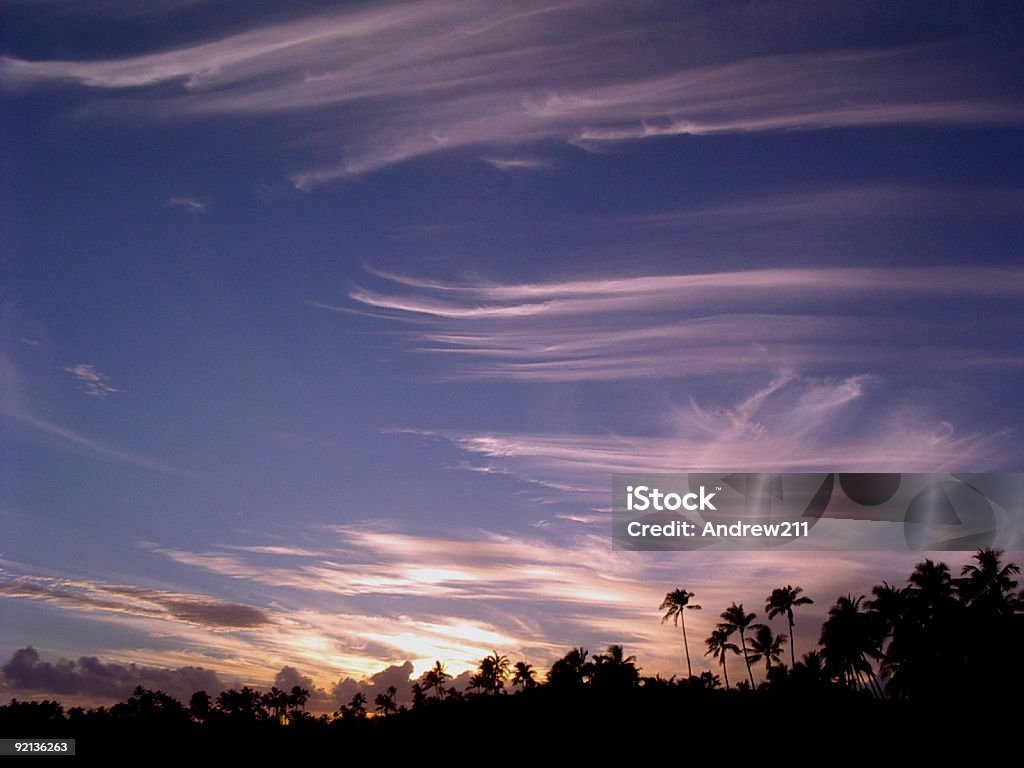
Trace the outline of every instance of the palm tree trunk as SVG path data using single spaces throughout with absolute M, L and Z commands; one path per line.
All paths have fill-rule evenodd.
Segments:
M 680 615 L 682 631 L 688 671 L 688 679 L 692 677 L 692 670 L 690 656 L 688 649 L 688 645 L 685 626 L 685 619 L 681 610 Z
M 725 680 L 727 691 L 731 689 L 730 688 L 727 671 L 727 666 L 725 660 L 725 656 L 723 655 L 721 663 L 722 665 L 724 678 Z
M 791 660 L 792 665 L 791 670 L 795 667 L 795 642 L 793 629 L 794 625 L 793 619 L 791 613 L 788 616 L 790 632 Z
M 740 632 L 741 643 L 743 647 L 743 653 L 745 664 L 747 669 L 751 687 L 751 691 L 757 690 L 756 689 L 753 678 L 748 654 L 745 642 L 744 632 L 741 627 Z

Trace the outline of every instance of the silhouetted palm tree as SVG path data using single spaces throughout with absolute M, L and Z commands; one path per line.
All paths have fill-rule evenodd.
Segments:
M 1003 567 L 1001 561 L 1004 551 L 991 548 L 984 548 L 977 551 L 972 558 L 978 563 L 963 566 L 961 573 L 965 578 L 961 579 L 958 586 L 967 604 L 984 608 L 997 615 L 1006 615 L 1013 610 L 1012 593 L 1018 582 L 1010 577 L 1021 574 L 1021 568 L 1012 562 Z
M 278 723 L 284 723 L 288 706 L 289 697 L 287 692 L 279 690 L 274 686 L 266 693 L 262 695 L 264 704 Z
M 740 644 L 748 674 L 751 690 L 755 687 L 752 674 L 750 662 L 747 652 L 745 636 L 745 630 L 757 616 L 753 613 L 745 613 L 743 605 L 734 603 L 721 614 L 723 622 L 719 624 L 719 628 L 724 630 L 730 635 L 734 632 L 738 632 L 740 636 Z
M 684 589 L 676 589 L 671 592 L 667 593 L 659 609 L 668 611 L 662 619 L 662 623 L 671 618 L 676 625 L 681 625 L 688 672 L 688 677 L 692 677 L 692 670 L 685 625 L 685 610 L 700 610 L 701 606 L 689 602 L 695 594 Z
M 548 673 L 547 678 L 548 684 L 554 687 L 575 687 L 582 686 L 589 678 L 593 669 L 593 664 L 587 661 L 588 651 L 582 647 L 574 648 L 561 658 L 555 661 Z
M 509 673 L 509 663 L 508 658 L 494 651 L 492 655 L 488 656 L 481 660 L 477 673 L 470 678 L 469 685 L 470 689 L 477 689 L 487 693 L 497 693 L 504 685 Z
M 209 715 L 211 708 L 212 700 L 209 694 L 205 690 L 201 690 L 193 693 L 189 701 L 189 712 L 194 719 L 199 722 L 204 722 Z
M 288 694 L 288 706 L 290 710 L 295 711 L 303 710 L 310 697 L 310 691 L 305 689 L 298 685 L 294 685 L 290 690 Z
M 356 692 L 345 709 L 346 714 L 356 718 L 366 718 L 366 710 L 367 698 L 365 694 L 361 692 Z
M 524 661 L 520 661 L 515 663 L 514 667 L 515 671 L 512 680 L 512 686 L 520 685 L 527 690 L 536 687 L 537 683 L 535 676 L 536 674 L 534 668 L 528 663 Z
M 378 693 L 375 699 L 376 710 L 384 716 L 387 716 L 397 711 L 397 689 L 393 686 L 389 686 L 385 693 Z
M 908 609 L 909 587 L 899 588 L 884 581 L 879 585 L 875 585 L 872 589 L 873 598 L 865 602 L 865 606 L 876 618 L 878 630 L 883 637 L 892 635 L 895 629 L 906 617 Z
M 510 663 L 508 657 L 500 654 L 495 650 L 488 659 L 488 665 L 492 678 L 494 682 L 493 691 L 496 692 L 502 689 L 509 676 Z
M 791 663 L 795 667 L 794 617 L 793 608 L 814 603 L 811 598 L 799 595 L 803 592 L 802 587 L 787 585 L 786 587 L 774 589 L 766 602 L 765 608 L 769 620 L 780 614 L 785 614 L 788 620 L 791 654 Z
M 710 671 L 703 671 L 700 675 L 698 679 L 700 682 L 700 687 L 706 690 L 712 690 L 720 686 L 721 682 L 717 675 L 716 675 Z
M 837 598 L 836 604 L 829 610 L 829 616 L 823 625 L 819 643 L 822 647 L 821 654 L 826 669 L 831 676 L 840 680 L 850 687 L 866 689 L 872 688 L 880 695 L 880 691 L 869 659 L 881 656 L 877 633 L 873 627 L 871 618 L 860 610 L 864 596 L 855 597 L 849 596 Z
M 441 661 L 437 660 L 433 668 L 424 674 L 422 686 L 426 690 L 433 690 L 435 698 L 439 700 L 443 698 L 445 693 L 444 683 L 452 677 L 446 671 L 444 666 Z
M 426 704 L 427 699 L 424 686 L 419 682 L 415 682 L 411 684 L 412 700 L 412 705 L 414 709 L 420 708 Z
M 766 663 L 766 678 L 771 673 L 772 663 L 779 663 L 783 647 L 787 640 L 786 634 L 773 635 L 771 628 L 764 624 L 752 625 L 753 634 L 748 644 L 749 659 L 752 664 L 764 659 Z
M 736 644 L 729 642 L 729 637 L 731 633 L 724 629 L 721 628 L 713 630 L 706 642 L 707 650 L 704 655 L 711 655 L 718 660 L 722 668 L 727 691 L 730 687 L 727 672 L 726 659 L 727 653 L 731 652 L 738 655 L 740 651 Z
M 610 645 L 605 654 L 599 654 L 594 657 L 593 662 L 592 681 L 594 686 L 608 690 L 621 690 L 639 685 L 639 671 L 635 663 L 636 656 L 626 656 L 623 647 L 619 645 Z
M 924 562 L 917 564 L 909 579 L 909 593 L 912 597 L 919 618 L 932 619 L 952 607 L 955 602 L 955 586 L 948 567 L 944 562 L 935 563 L 927 558 Z
M 244 686 L 241 690 L 233 689 L 221 692 L 217 698 L 217 709 L 233 720 L 252 722 L 267 720 L 268 713 L 259 691 L 248 686 Z

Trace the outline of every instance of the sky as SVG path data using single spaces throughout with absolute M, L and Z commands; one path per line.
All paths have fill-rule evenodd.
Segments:
M 439 659 L 460 675 L 493 649 L 543 670 L 570 648 L 623 644 L 649 675 L 682 673 L 679 631 L 659 618 L 664 593 L 685 586 L 705 609 L 688 615 L 696 671 L 709 668 L 701 642 L 733 599 L 760 613 L 772 587 L 799 583 L 816 602 L 797 615 L 796 650 L 809 650 L 834 598 L 905 579 L 922 552 L 618 552 L 610 545 L 611 474 L 628 471 L 1021 471 L 1024 300 L 1024 8 L 1008 3 L 658 2 L 228 2 L 224 0 L 6 0 L 0 16 L 0 668 L 0 694 L 104 702 L 143 684 L 186 696 L 197 687 L 304 683 L 327 710 L 356 690 L 407 684 Z M 957 570 L 970 554 L 943 554 Z

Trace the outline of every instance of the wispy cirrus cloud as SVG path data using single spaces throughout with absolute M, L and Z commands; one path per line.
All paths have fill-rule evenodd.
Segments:
M 207 209 L 207 204 L 201 200 L 191 197 L 170 197 L 167 202 L 168 207 L 184 209 L 190 213 L 195 214 L 205 213 Z
M 499 170 L 504 171 L 529 170 L 539 170 L 553 167 L 553 161 L 535 157 L 517 157 L 513 156 L 505 157 L 488 156 L 481 159 L 486 163 Z
M 531 433 L 406 430 L 412 434 L 449 440 L 478 465 L 542 485 L 548 496 L 579 502 L 585 499 L 598 510 L 607 503 L 609 476 L 614 473 L 667 473 L 734 470 L 753 471 L 946 471 L 970 469 L 986 470 L 999 461 L 1004 434 L 958 433 L 952 424 L 908 404 L 893 404 L 872 394 L 872 377 L 856 376 L 843 379 L 818 379 L 787 372 L 735 403 L 703 405 L 692 399 L 688 403 L 664 406 L 659 413 L 660 433 Z M 641 407 L 649 418 L 651 405 L 647 401 Z M 572 492 L 559 492 L 560 484 Z
M 109 384 L 109 378 L 104 374 L 100 372 L 91 364 L 80 363 L 73 366 L 65 367 L 64 370 L 71 374 L 80 382 L 86 394 L 102 399 L 109 395 L 120 391 Z
M 1000 218 L 1021 216 L 1024 212 L 1024 191 L 1013 188 L 961 188 L 945 186 L 928 187 L 893 184 L 874 184 L 783 192 L 756 198 L 709 204 L 674 211 L 625 217 L 616 220 L 621 223 L 670 227 L 677 226 L 690 228 L 697 226 L 759 227 L 783 222 L 806 223 L 824 220 L 847 221 L 888 218 L 897 219 L 956 217 Z
M 236 555 L 230 564 L 209 554 L 162 550 L 179 564 L 256 583 L 277 583 L 291 570 L 309 593 L 305 608 L 293 608 L 273 631 L 290 634 L 290 640 L 263 638 L 278 660 L 282 651 L 311 669 L 346 669 L 369 677 L 385 663 L 403 680 L 442 659 L 455 674 L 471 669 L 494 648 L 515 658 L 524 658 L 544 670 L 570 647 L 581 645 L 597 651 L 616 641 L 638 653 L 647 674 L 671 674 L 679 670 L 678 632 L 659 624 L 657 607 L 666 592 L 681 582 L 697 592 L 707 611 L 693 615 L 692 636 L 701 638 L 717 624 L 717 612 L 735 599 L 755 607 L 764 601 L 764 578 L 803 585 L 818 601 L 798 623 L 798 647 L 810 647 L 817 639 L 818 625 L 834 596 L 854 590 L 867 591 L 875 579 L 899 580 L 922 553 L 744 553 L 742 560 L 707 552 L 658 554 L 613 551 L 606 534 L 583 534 L 559 538 L 464 531 L 458 536 L 413 533 L 380 521 L 332 528 L 340 551 L 333 566 L 351 565 L 349 572 L 319 568 L 309 558 L 289 557 L 270 573 L 264 561 L 249 554 Z M 341 606 L 374 596 L 387 598 L 391 613 L 368 615 Z M 345 597 L 335 610 L 324 609 L 348 580 L 359 594 Z M 300 605 L 296 598 L 279 592 L 279 601 Z M 370 580 L 356 581 L 359 572 L 371 573 Z M 694 664 L 698 670 L 708 662 L 699 658 Z M 355 689 L 352 682 L 344 689 L 349 697 Z
M 1022 356 L 994 340 L 991 347 L 979 344 L 976 336 L 959 344 L 953 315 L 955 303 L 988 298 L 1016 302 L 1024 299 L 1024 271 L 993 267 L 857 268 L 771 268 L 712 273 L 686 273 L 565 280 L 540 283 L 442 282 L 375 272 L 384 288 L 353 288 L 347 307 L 316 302 L 315 306 L 347 312 L 361 310 L 408 324 L 411 344 L 439 358 L 440 377 L 531 382 L 665 378 L 748 372 L 773 373 L 781 369 L 846 371 L 893 370 L 910 364 L 924 371 L 966 366 L 1016 368 L 1024 364 Z M 939 317 L 892 320 L 892 311 L 909 301 L 927 300 L 948 304 L 951 313 Z M 1002 321 L 991 317 L 994 329 Z
M 187 471 L 163 462 L 141 455 L 118 449 L 68 428 L 35 416 L 23 410 L 0 406 L 0 416 L 11 419 L 12 421 L 28 427 L 34 432 L 52 439 L 62 447 L 106 460 L 113 461 L 154 471 L 175 475 L 187 475 Z
M 0 354 L 0 419 L 6 420 L 9 426 L 6 437 L 13 439 L 20 437 L 22 433 L 32 439 L 43 439 L 61 449 L 83 455 L 174 475 L 187 475 L 187 471 L 145 455 L 124 450 L 38 415 L 36 409 L 29 402 L 34 390 L 21 368 L 11 358 Z M 99 387 L 99 392 L 106 388 L 113 392 L 121 391 L 110 386 L 105 377 L 88 364 L 81 364 L 64 369 L 87 387 Z M 102 399 L 106 394 L 94 394 Z
M 436 1 L 347 9 L 263 26 L 159 52 L 106 60 L 31 60 L 4 56 L 2 82 L 12 89 L 47 83 L 70 83 L 124 94 L 110 109 L 124 109 L 127 101 L 160 117 L 247 115 L 303 116 L 298 137 L 316 146 L 320 160 L 292 177 L 301 189 L 423 155 L 464 147 L 501 148 L 541 142 L 568 142 L 593 150 L 609 143 L 681 135 L 885 125 L 937 125 L 1022 124 L 1024 109 L 995 75 L 1002 67 L 997 55 L 975 40 L 863 50 L 828 50 L 826 32 L 836 21 L 812 6 L 785 10 L 801 33 L 770 36 L 771 8 L 740 16 L 714 6 L 661 13 L 656 37 L 647 28 L 657 8 L 612 6 L 586 2 L 554 4 L 535 2 L 499 6 Z M 862 11 L 849 7 L 843 12 L 855 23 Z M 638 48 L 638 34 L 649 43 Z

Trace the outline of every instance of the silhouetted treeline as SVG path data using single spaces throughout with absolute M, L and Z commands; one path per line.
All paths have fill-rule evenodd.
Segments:
M 945 563 L 920 562 L 903 585 L 878 584 L 869 595 L 839 597 L 829 610 L 816 647 L 799 659 L 789 639 L 796 621 L 793 611 L 814 601 L 797 586 L 774 588 L 764 601 L 767 618 L 784 620 L 790 633 L 777 633 L 737 602 L 724 609 L 705 646 L 722 675 L 707 671 L 681 678 L 643 677 L 636 659 L 617 644 L 593 656 L 584 648 L 573 648 L 551 665 L 543 681 L 529 662 L 512 662 L 496 651 L 482 660 L 466 691 L 457 691 L 440 660 L 411 687 L 411 705 L 401 705 L 394 686 L 378 694 L 372 702 L 361 692 L 331 714 L 313 715 L 305 710 L 311 693 L 297 685 L 289 690 L 228 689 L 214 696 L 199 690 L 185 704 L 164 693 L 138 687 L 127 700 L 109 707 L 65 709 L 55 701 L 29 702 L 14 700 L 0 708 L 0 736 L 77 738 L 87 743 L 110 745 L 120 739 L 142 742 L 156 737 L 173 750 L 215 745 L 219 748 L 307 748 L 343 739 L 350 747 L 405 752 L 442 732 L 483 743 L 487 728 L 528 732 L 535 738 L 571 739 L 576 731 L 607 723 L 607 734 L 686 727 L 712 737 L 776 723 L 803 732 L 833 728 L 855 720 L 909 724 L 955 712 L 963 723 L 965 702 L 974 702 L 972 715 L 980 719 L 1020 695 L 1024 681 L 1024 600 L 1016 590 L 1019 566 L 1002 562 L 1002 552 L 983 548 L 955 577 Z M 692 670 L 684 612 L 702 609 L 685 588 L 669 592 L 660 608 L 681 627 L 687 668 Z M 729 656 L 742 663 L 729 683 Z

